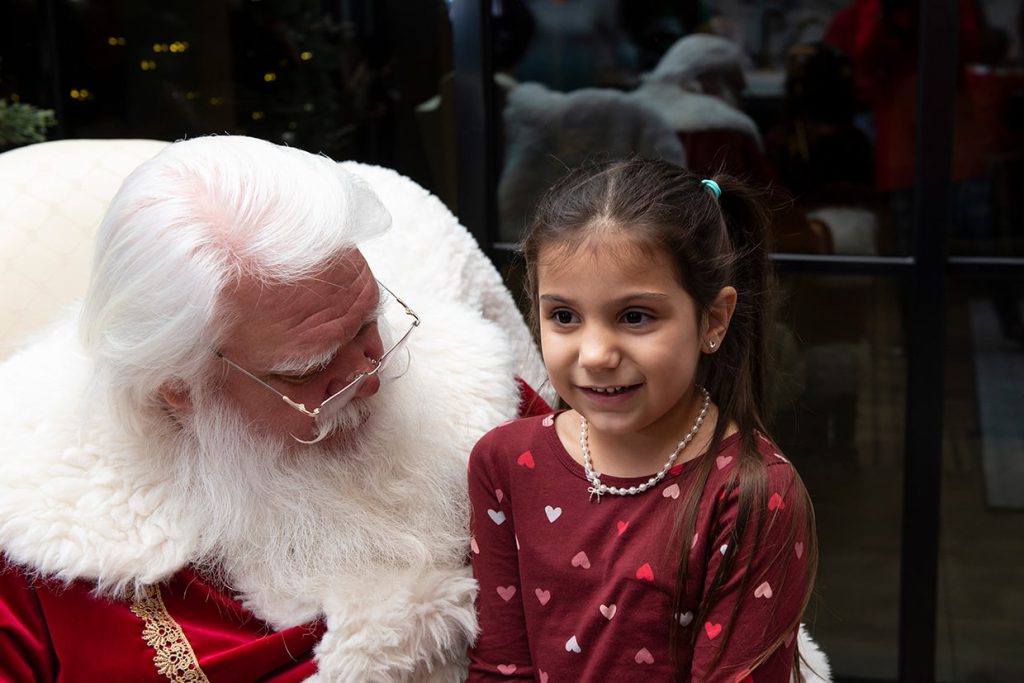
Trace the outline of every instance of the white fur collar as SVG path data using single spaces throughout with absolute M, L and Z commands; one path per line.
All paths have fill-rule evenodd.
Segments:
M 716 97 L 686 90 L 674 84 L 650 81 L 629 94 L 635 101 L 660 115 L 667 124 L 675 131 L 682 132 L 716 129 L 736 130 L 746 133 L 754 139 L 760 149 L 764 149 L 759 129 L 752 119 L 741 111 Z
M 194 556 L 201 519 L 189 521 L 188 511 L 174 505 L 166 485 L 146 466 L 144 445 L 105 422 L 82 427 L 80 402 L 89 367 L 73 336 L 74 323 L 68 321 L 0 366 L 0 428 L 5 437 L 0 445 L 0 548 L 10 561 L 40 575 L 94 581 L 100 591 L 117 592 L 127 586 L 158 583 L 188 565 Z M 418 572 L 383 570 L 378 576 L 340 576 L 334 588 L 323 595 L 291 600 L 251 592 L 240 597 L 246 606 L 279 629 L 324 614 L 329 629 L 317 649 L 321 680 L 462 680 L 461 659 L 475 628 L 475 584 L 462 567 L 446 566 Z M 475 440 L 491 427 L 515 415 L 518 399 L 508 342 L 498 327 L 460 304 L 417 304 L 424 324 L 409 341 L 414 360 L 403 379 L 403 391 L 395 393 L 408 420 L 403 430 L 416 436 L 396 443 L 395 456 L 430 458 L 460 476 L 450 478 L 452 500 L 465 496 L 465 460 Z

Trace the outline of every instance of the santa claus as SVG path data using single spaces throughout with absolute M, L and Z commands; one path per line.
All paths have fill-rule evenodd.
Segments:
M 249 138 L 223 136 L 173 143 L 130 175 L 110 205 L 99 231 L 91 282 L 81 310 L 0 366 L 0 552 L 0 667 L 4 680 L 373 681 L 462 680 L 465 649 L 475 630 L 474 583 L 469 577 L 465 461 L 474 441 L 491 427 L 524 411 L 522 375 L 535 382 L 541 377 L 536 352 L 494 269 L 468 278 L 466 263 L 484 260 L 467 234 L 457 231 L 457 249 L 438 244 L 436 200 L 391 172 L 347 164 Z M 379 237 L 392 221 L 387 204 L 425 224 L 400 226 L 398 238 Z M 429 259 L 444 246 L 445 259 Z

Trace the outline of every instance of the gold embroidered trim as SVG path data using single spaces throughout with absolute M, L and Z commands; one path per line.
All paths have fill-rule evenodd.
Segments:
M 143 621 L 144 626 L 142 635 L 148 646 L 156 652 L 153 661 L 159 674 L 176 683 L 210 683 L 199 665 L 197 658 L 181 628 L 170 615 L 162 599 L 159 586 L 147 586 L 140 595 L 136 595 L 129 589 L 130 610 Z

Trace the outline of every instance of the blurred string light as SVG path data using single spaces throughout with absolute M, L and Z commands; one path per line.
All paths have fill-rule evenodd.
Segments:
M 73 100 L 79 101 L 94 100 L 94 94 L 86 88 L 77 88 L 71 90 L 69 94 Z
M 266 72 L 263 77 L 264 82 L 273 82 L 277 80 L 277 76 L 275 72 Z
M 251 113 L 252 120 L 257 121 L 264 119 L 265 115 L 264 111 L 255 111 Z
M 219 106 L 225 104 L 225 98 L 217 96 L 209 98 L 209 104 L 213 106 Z
M 121 36 L 111 36 L 106 39 L 109 46 L 126 46 L 126 41 L 125 37 Z
M 153 43 L 152 48 L 153 52 L 160 53 L 164 53 L 168 52 L 173 53 L 183 53 L 189 49 L 189 43 L 185 41 L 175 41 L 171 43 Z
M 140 66 L 141 70 L 146 71 L 151 71 L 156 69 L 157 64 L 155 60 L 140 60 Z
M 303 61 L 308 61 L 312 59 L 314 54 L 310 51 L 303 51 L 300 55 L 300 59 Z

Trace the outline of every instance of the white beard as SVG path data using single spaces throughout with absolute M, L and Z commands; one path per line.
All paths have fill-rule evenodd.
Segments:
M 365 585 L 367 580 L 388 573 L 437 567 L 457 567 L 464 563 L 468 542 L 464 463 L 453 459 L 450 466 L 419 457 L 416 438 L 394 426 L 403 424 L 390 384 L 385 382 L 374 396 L 352 402 L 333 421 L 341 432 L 311 446 L 258 435 L 226 402 L 215 396 L 194 396 L 194 413 L 157 460 L 166 467 L 183 515 L 200 531 L 195 567 L 240 595 L 244 605 L 280 629 L 318 617 L 322 595 L 339 587 Z
M 355 438 L 329 438 L 314 447 L 268 442 L 231 413 L 207 414 L 218 396 L 193 396 L 197 418 L 175 425 L 164 412 L 127 424 L 102 401 L 83 401 L 83 396 L 104 397 L 85 391 L 91 370 L 69 324 L 0 366 L 0 384 L 13 389 L 0 396 L 0 422 L 5 428 L 0 450 L 0 547 L 9 563 L 28 568 L 34 575 L 92 582 L 97 593 L 118 599 L 127 588 L 157 585 L 194 565 L 235 591 L 234 597 L 275 631 L 322 618 L 327 630 L 314 652 L 322 681 L 466 680 L 462 659 L 475 630 L 475 582 L 468 576 L 466 458 L 476 440 L 494 425 L 514 417 L 519 400 L 506 334 L 463 306 L 435 301 L 429 292 L 416 306 L 424 323 L 410 339 L 407 371 L 361 403 L 371 412 Z M 48 405 L 47 411 L 26 411 L 25 406 Z

